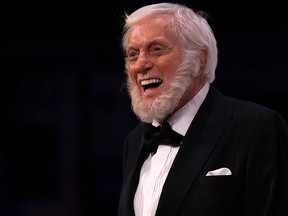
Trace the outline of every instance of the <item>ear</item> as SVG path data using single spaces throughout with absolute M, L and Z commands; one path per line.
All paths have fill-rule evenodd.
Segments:
M 206 48 L 202 48 L 204 49 L 201 49 L 199 57 L 200 61 L 200 69 L 203 70 L 205 68 L 207 60 L 208 52 Z

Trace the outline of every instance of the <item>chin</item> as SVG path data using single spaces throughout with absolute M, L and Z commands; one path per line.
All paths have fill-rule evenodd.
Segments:
M 154 120 L 156 120 L 159 122 L 163 122 L 169 116 L 170 116 L 178 105 L 179 101 L 172 96 L 175 94 L 170 94 L 164 93 L 161 95 L 153 101 L 149 103 L 145 103 L 140 97 L 132 94 L 131 96 L 132 100 L 132 108 L 134 112 L 139 119 L 144 122 L 150 123 Z
M 139 98 L 141 97 L 133 97 L 132 95 L 132 107 L 133 111 L 138 118 L 142 121 L 147 123 L 151 123 L 153 120 L 153 115 L 151 115 L 151 109 L 150 111 L 151 104 L 144 103 L 142 99 Z

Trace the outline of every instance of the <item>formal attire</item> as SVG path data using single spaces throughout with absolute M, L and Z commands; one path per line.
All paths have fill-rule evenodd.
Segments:
M 168 120 L 174 130 L 184 120 L 187 125 L 178 130 L 184 137 L 180 147 L 159 146 L 155 155 L 147 154 L 144 148 L 143 130 L 140 122 L 128 135 L 124 144 L 123 167 L 123 183 L 119 203 L 118 216 L 142 215 L 171 216 L 177 215 L 186 216 L 204 216 L 208 215 L 235 216 L 288 216 L 288 187 L 288 133 L 287 124 L 277 112 L 257 104 L 224 96 L 211 85 L 209 91 L 203 90 L 196 105 L 184 110 L 180 116 L 186 116 L 185 118 L 177 117 L 177 113 Z

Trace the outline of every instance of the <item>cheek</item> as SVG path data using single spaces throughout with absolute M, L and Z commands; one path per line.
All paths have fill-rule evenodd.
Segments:
M 174 64 L 170 64 L 166 66 L 164 70 L 164 75 L 166 78 L 166 79 L 170 81 L 174 79 L 174 78 L 178 72 L 177 69 L 178 71 L 178 65 Z
M 127 70 L 128 78 L 130 83 L 134 85 L 138 84 L 137 83 L 137 74 L 132 72 L 131 70 Z
M 128 75 L 130 79 L 135 79 L 134 76 L 135 78 L 135 73 L 133 73 L 133 71 L 131 67 L 132 66 L 126 65 L 126 72 Z
M 179 53 L 179 56 L 175 55 L 171 56 L 167 59 L 163 60 L 160 65 L 161 65 L 162 69 L 168 73 L 172 75 L 173 74 L 175 74 L 180 65 L 182 61 L 181 62 L 181 57 Z

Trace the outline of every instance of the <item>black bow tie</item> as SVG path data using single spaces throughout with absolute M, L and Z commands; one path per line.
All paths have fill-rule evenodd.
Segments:
M 166 122 L 161 126 L 156 127 L 151 124 L 145 123 L 143 123 L 144 141 L 144 145 L 148 153 L 156 153 L 157 149 L 159 145 L 163 145 L 180 146 L 181 140 L 182 142 L 183 137 L 182 135 L 173 130 L 168 122 Z

